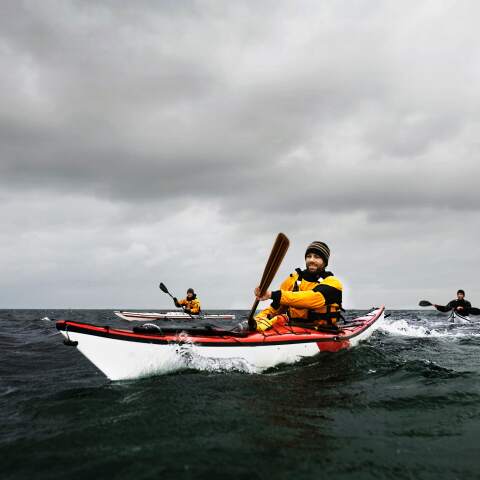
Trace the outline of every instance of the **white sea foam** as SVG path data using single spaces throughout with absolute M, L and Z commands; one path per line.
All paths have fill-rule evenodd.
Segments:
M 424 325 L 414 325 L 403 319 L 387 322 L 381 322 L 380 330 L 391 335 L 421 338 L 422 337 L 445 337 L 449 338 L 468 337 L 476 337 L 480 336 L 478 330 L 473 332 L 470 330 L 460 330 L 463 328 L 455 329 L 450 329 L 444 326 L 437 326 L 435 329 Z
M 239 358 L 208 358 L 192 353 L 188 363 L 188 367 L 203 371 L 214 372 L 229 372 L 233 371 L 247 373 L 256 373 L 256 368 L 250 364 L 245 359 Z
M 188 368 L 210 372 L 225 372 L 234 371 L 248 373 L 256 373 L 256 368 L 244 359 L 240 358 L 225 358 L 205 357 L 196 353 L 191 339 L 187 334 L 181 333 L 179 336 L 182 342 L 179 348 L 178 354 L 178 358 L 183 368 Z
M 408 323 L 407 321 L 402 319 L 403 320 L 399 320 L 388 322 L 382 322 L 379 329 L 392 335 L 401 336 L 417 337 L 421 337 L 432 336 L 432 330 L 420 325 L 416 326 Z M 439 333 L 435 332 L 437 334 Z

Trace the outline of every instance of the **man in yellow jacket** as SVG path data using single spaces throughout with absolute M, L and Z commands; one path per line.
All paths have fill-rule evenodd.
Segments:
M 199 314 L 201 309 L 200 302 L 195 293 L 192 287 L 187 290 L 187 297 L 179 301 L 175 297 L 174 300 L 175 306 L 178 308 L 182 308 L 186 313 L 193 314 Z
M 257 331 L 263 331 L 271 327 L 278 322 L 307 326 L 312 328 L 325 327 L 334 328 L 341 314 L 342 293 L 343 287 L 339 279 L 330 272 L 326 271 L 330 255 L 330 249 L 324 242 L 314 241 L 307 248 L 305 255 L 306 268 L 302 270 L 298 268 L 286 278 L 277 291 L 266 291 L 263 296 L 259 297 L 259 286 L 255 290 L 255 296 L 259 301 L 272 299 L 271 305 L 259 313 L 255 318 Z

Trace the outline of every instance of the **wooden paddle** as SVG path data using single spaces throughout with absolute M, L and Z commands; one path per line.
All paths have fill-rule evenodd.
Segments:
M 272 248 L 271 252 L 266 265 L 259 285 L 260 289 L 259 297 L 260 296 L 264 295 L 271 283 L 289 247 L 289 239 L 283 233 L 279 233 Z M 249 315 L 248 320 L 249 330 L 256 330 L 256 324 L 254 318 L 255 313 L 259 303 L 259 300 L 255 300 Z

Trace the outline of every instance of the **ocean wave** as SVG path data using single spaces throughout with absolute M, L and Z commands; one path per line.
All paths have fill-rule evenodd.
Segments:
M 480 337 L 480 333 L 477 329 L 465 328 L 465 325 L 448 324 L 442 326 L 434 327 L 426 325 L 415 325 L 403 319 L 387 322 L 383 322 L 379 329 L 384 332 L 391 335 L 421 338 L 426 337 L 455 338 L 470 337 Z

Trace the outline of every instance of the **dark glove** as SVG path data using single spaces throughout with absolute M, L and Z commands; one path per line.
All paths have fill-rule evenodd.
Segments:
M 187 308 L 185 308 L 184 311 L 185 313 L 190 314 L 191 312 L 191 310 Z
M 178 299 L 175 297 L 173 298 L 175 306 L 178 308 L 182 307 L 181 306 L 178 302 Z

